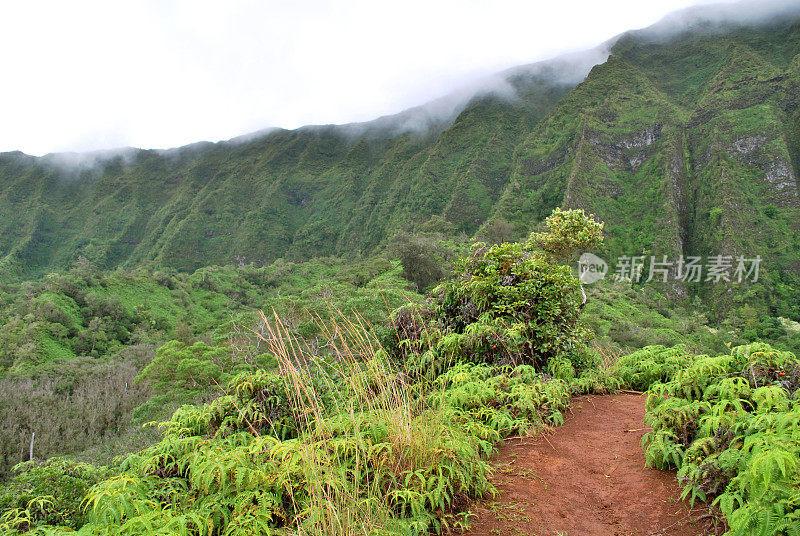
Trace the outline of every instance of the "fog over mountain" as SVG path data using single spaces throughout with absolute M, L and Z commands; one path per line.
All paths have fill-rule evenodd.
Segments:
M 668 14 L 656 23 L 641 30 L 632 30 L 611 38 L 597 46 L 583 51 L 575 51 L 555 56 L 554 58 L 512 68 L 493 74 L 474 76 L 458 83 L 443 95 L 403 111 L 363 122 L 350 123 L 341 131 L 356 137 L 367 131 L 386 130 L 400 134 L 407 132 L 423 133 L 429 130 L 440 130 L 448 125 L 474 97 L 489 94 L 510 99 L 518 97 L 514 81 L 526 76 L 533 76 L 561 83 L 574 85 L 581 81 L 593 66 L 606 60 L 611 47 L 621 35 L 636 35 L 638 39 L 662 40 L 671 38 L 686 32 L 716 32 L 732 25 L 761 24 L 780 17 L 790 17 L 800 12 L 800 2 L 787 0 L 773 0 L 764 2 L 752 1 L 698 5 Z M 131 155 L 131 149 L 90 151 L 84 157 L 70 154 L 46 159 L 53 165 L 82 168 L 120 154 Z M 280 129 L 284 125 L 273 125 L 248 133 L 243 133 L 231 139 L 232 144 L 250 140 Z M 418 82 L 419 89 L 424 90 L 428 80 Z M 7 129 L 6 136 L 13 140 L 13 129 Z M 198 129 L 198 138 L 203 129 Z
M 655 4 L 618 0 L 601 3 L 574 0 L 548 5 L 502 0 L 487 10 L 482 3 L 416 0 L 393 6 L 354 0 L 347 3 L 310 0 L 301 3 L 232 1 L 224 4 L 167 2 L 106 3 L 82 0 L 68 4 L 53 2 L 21 3 L 7 6 L 0 34 L 0 46 L 7 51 L 5 71 L 13 82 L 0 88 L 0 112 L 4 118 L 0 151 L 21 150 L 30 154 L 84 151 L 122 147 L 167 148 L 203 140 L 220 140 L 271 127 L 297 128 L 305 124 L 362 122 L 444 98 L 434 117 L 448 116 L 467 90 L 492 86 L 493 72 L 590 48 L 622 31 L 652 23 L 671 10 L 697 3 L 701 0 L 672 0 Z

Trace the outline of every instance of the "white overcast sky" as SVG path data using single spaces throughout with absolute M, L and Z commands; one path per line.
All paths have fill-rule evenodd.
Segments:
M 27 0 L 0 2 L 0 151 L 19 150 L 36 155 L 58 151 L 82 151 L 123 146 L 164 149 L 197 141 L 226 139 L 270 126 L 293 128 L 303 125 L 361 121 L 396 112 L 440 96 L 473 79 L 509 67 L 551 57 L 562 52 L 589 48 L 625 30 L 648 26 L 673 10 L 710 2 L 699 0 L 609 0 L 605 1 L 539 0 L 430 0 L 250 1 L 238 0 L 46 1 Z

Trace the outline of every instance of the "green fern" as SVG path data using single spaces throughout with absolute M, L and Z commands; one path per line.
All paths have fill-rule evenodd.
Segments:
M 725 517 L 730 528 L 728 535 L 778 536 L 799 533 L 800 511 L 800 400 L 780 382 L 781 370 L 797 367 L 799 362 L 792 354 L 777 351 L 762 343 L 732 348 L 730 355 L 714 357 L 699 356 L 674 374 L 671 380 L 651 385 L 646 405 L 646 423 L 654 428 L 643 437 L 647 464 L 658 468 L 679 467 L 678 475 L 686 484 L 683 495 L 694 501 L 712 499 Z

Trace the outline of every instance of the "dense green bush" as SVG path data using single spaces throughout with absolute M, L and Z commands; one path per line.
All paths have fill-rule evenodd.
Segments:
M 663 346 L 648 346 L 620 358 L 614 366 L 614 371 L 625 385 L 633 389 L 646 390 L 657 382 L 668 382 L 680 370 L 690 365 L 697 357 L 689 353 L 684 345 L 678 345 L 668 349 Z
M 219 346 L 211 346 L 203 342 L 199 342 L 189 345 L 175 339 L 158 348 L 155 359 L 147 365 L 136 379 L 137 382 L 149 381 L 157 392 L 180 390 L 187 390 L 192 391 L 208 389 L 219 383 L 226 383 L 234 369 L 237 363 L 233 356 L 230 348 Z
M 300 368 L 285 357 L 294 352 L 288 343 L 278 342 L 274 354 L 281 356 L 281 374 L 261 370 L 239 374 L 225 386 L 225 395 L 204 406 L 184 406 L 162 425 L 164 440 L 123 460 L 117 474 L 94 485 L 86 494 L 87 513 L 56 520 L 57 507 L 41 498 L 29 501 L 30 507 L 6 510 L 0 526 L 11 535 L 45 523 L 69 524 L 84 534 L 365 534 L 423 535 L 458 525 L 467 500 L 493 492 L 487 459 L 496 441 L 509 435 L 560 423 L 571 392 L 569 382 L 549 378 L 527 365 L 504 371 L 487 365 L 459 364 L 430 384 L 411 384 L 392 368 L 386 354 L 371 342 L 362 342 L 362 354 L 356 359 L 345 341 L 357 339 L 353 326 L 342 328 L 350 332 L 333 346 L 335 359 Z
M 478 422 L 497 432 L 496 440 L 510 435 L 535 432 L 544 427 L 563 423 L 562 413 L 567 409 L 570 395 L 569 383 L 559 379 L 547 380 L 530 365 L 521 365 L 503 372 L 492 366 L 469 363 L 460 363 L 438 377 L 428 398 L 431 406 L 444 408 L 467 423 Z
M 0 511 L 4 514 L 0 522 L 0 529 L 5 523 L 19 527 L 23 531 L 37 525 L 65 525 L 72 528 L 78 528 L 84 524 L 86 520 L 82 506 L 83 499 L 90 488 L 109 475 L 107 470 L 83 463 L 76 463 L 62 458 L 52 458 L 44 462 L 30 461 L 18 465 L 14 468 L 16 475 L 6 486 L 0 487 Z M 17 524 L 10 520 L 17 519 Z
M 729 357 L 694 356 L 684 347 L 651 346 L 620 359 L 615 365 L 585 345 L 588 334 L 580 319 L 585 294 L 568 267 L 557 264 L 599 240 L 602 226 L 580 211 L 556 211 L 548 221 L 548 232 L 534 233 L 526 243 L 477 246 L 456 264 L 453 277 L 436 288 L 425 302 L 413 300 L 375 328 L 368 325 L 378 297 L 394 305 L 404 300 L 400 268 L 385 259 L 349 270 L 330 260 L 289 267 L 281 262 L 265 269 L 210 268 L 189 276 L 159 274 L 147 291 L 165 301 L 161 312 L 187 306 L 199 311 L 171 327 L 177 339 L 162 346 L 138 377 L 159 395 L 139 410 L 180 400 L 201 400 L 214 390 L 214 401 L 181 406 L 160 428 L 164 438 L 115 464 L 113 473 L 60 461 L 25 464 L 17 478 L 0 490 L 0 530 L 13 535 L 32 529 L 61 534 L 77 528 L 81 534 L 383 534 L 412 535 L 442 532 L 461 524 L 467 501 L 492 493 L 487 459 L 498 439 L 561 423 L 571 394 L 609 391 L 621 385 L 652 390 L 648 402 L 647 462 L 659 467 L 678 466 L 691 497 L 714 498 L 737 535 L 758 529 L 764 534 L 790 533 L 797 516 L 797 398 L 800 368 L 794 356 L 763 345 L 735 348 Z M 103 328 L 119 345 L 144 325 L 170 324 L 156 318 L 158 308 L 140 302 L 143 292 L 130 293 L 117 276 L 95 279 L 89 273 L 63 281 L 70 294 L 49 294 L 41 300 L 42 289 L 27 288 L 25 300 L 0 296 L 35 314 L 56 341 L 91 331 L 84 319 L 105 320 L 130 333 Z M 236 316 L 231 328 L 211 339 L 195 340 L 194 329 L 211 320 L 205 312 L 257 302 L 260 289 L 288 288 L 301 292 L 278 304 L 287 321 L 256 325 Z M 346 303 L 359 311 L 366 304 L 366 316 L 339 314 L 340 325 L 327 326 L 318 315 L 326 300 L 353 291 Z M 673 319 L 648 311 L 642 324 L 656 331 Z M 111 300 L 100 289 L 111 288 L 123 297 Z M 13 334 L 25 336 L 22 317 Z M 386 350 L 374 339 L 378 333 L 386 343 Z M 670 338 L 686 330 L 676 325 Z
M 156 391 L 195 390 L 230 379 L 217 399 L 205 405 L 182 405 L 162 427 L 165 435 L 161 442 L 123 459 L 116 475 L 98 483 L 86 494 L 87 516 L 80 533 L 251 534 L 429 534 L 457 525 L 467 501 L 492 492 L 487 459 L 497 441 L 512 434 L 532 432 L 561 422 L 571 394 L 614 385 L 599 373 L 576 377 L 589 363 L 579 318 L 582 299 L 580 286 L 567 267 L 557 265 L 553 256 L 517 243 L 491 247 L 481 246 L 459 263 L 453 278 L 433 292 L 432 307 L 408 307 L 395 313 L 395 361 L 377 344 L 375 331 L 342 315 L 329 326 L 317 318 L 313 332 L 324 344 L 300 344 L 283 321 L 266 322 L 258 335 L 278 362 L 276 371 L 246 370 L 230 378 L 237 369 L 228 348 L 174 341 L 163 346 L 139 378 L 150 381 Z M 5 517 L 5 529 L 17 532 L 48 521 L 16 510 Z M 423 371 L 419 360 L 425 340 L 436 345 L 437 362 Z M 47 514 L 50 503 L 30 503 Z M 208 278 L 217 290 L 222 287 L 219 278 Z M 77 527 L 85 520 L 69 520 Z
M 409 306 L 395 312 L 394 322 L 398 334 L 394 353 L 405 358 L 404 366 L 412 373 L 433 378 L 459 361 L 517 366 L 525 363 L 543 371 L 551 359 L 559 359 L 561 368 L 572 367 L 569 377 L 588 366 L 588 354 L 585 344 L 589 335 L 580 318 L 584 298 L 580 283 L 569 268 L 556 262 L 562 258 L 569 258 L 575 251 L 596 245 L 601 238 L 602 225 L 580 211 L 556 211 L 547 219 L 548 233 L 533 233 L 527 242 L 488 246 L 482 243 L 475 244 L 471 253 L 456 262 L 452 277 L 434 289 L 428 306 Z
M 431 238 L 421 235 L 412 235 L 402 232 L 395 235 L 389 248 L 392 255 L 400 259 L 403 270 L 403 277 L 414 284 L 419 291 L 423 292 L 446 276 L 447 252 Z

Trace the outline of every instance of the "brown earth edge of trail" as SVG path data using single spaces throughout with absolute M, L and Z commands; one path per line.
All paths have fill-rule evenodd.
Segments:
M 474 503 L 470 508 L 478 517 L 473 519 L 466 536 L 630 536 L 693 536 L 712 533 L 712 529 L 706 521 L 697 521 L 708 511 L 704 504 L 697 504 L 693 510 L 680 497 L 681 489 L 674 472 L 654 470 L 646 467 L 640 440 L 647 430 L 643 425 L 645 396 L 632 394 L 575 397 L 563 425 L 536 436 L 505 440 L 494 459 L 495 473 L 492 480 L 500 493 L 497 497 Z

